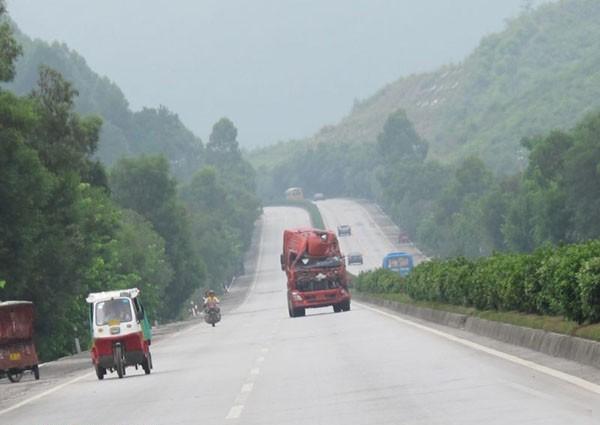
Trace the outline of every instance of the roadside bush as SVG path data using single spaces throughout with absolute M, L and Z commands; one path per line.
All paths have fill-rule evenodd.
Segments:
M 581 303 L 582 315 L 587 318 L 591 323 L 600 322 L 600 257 L 596 257 L 585 262 L 576 276 Z
M 416 267 L 406 279 L 390 271 L 382 269 L 361 274 L 356 281 L 359 291 L 375 293 L 405 293 L 417 301 L 437 302 L 472 307 L 482 310 L 515 311 L 532 314 L 559 315 L 579 323 L 600 323 L 600 241 L 592 241 L 584 244 L 571 245 L 555 248 L 542 248 L 530 254 L 496 254 L 489 257 L 472 260 L 462 257 L 446 260 L 439 260 L 423 263 Z
M 358 277 L 354 281 L 355 286 L 360 292 L 377 293 L 397 293 L 402 292 L 402 289 L 406 280 L 396 273 L 386 269 L 376 269 L 378 270 L 367 272 L 361 272 Z

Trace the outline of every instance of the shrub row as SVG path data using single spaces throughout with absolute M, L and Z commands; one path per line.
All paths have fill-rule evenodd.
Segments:
M 428 301 L 473 307 L 483 310 L 488 309 L 548 315 L 560 315 L 570 320 L 593 323 L 600 323 L 600 240 L 582 244 L 540 249 L 531 254 L 496 254 L 492 256 L 473 260 L 460 257 L 448 260 L 436 260 L 418 265 L 406 279 L 391 275 L 386 269 L 361 274 L 356 281 L 357 289 L 364 292 L 379 293 L 404 292 L 417 301 Z

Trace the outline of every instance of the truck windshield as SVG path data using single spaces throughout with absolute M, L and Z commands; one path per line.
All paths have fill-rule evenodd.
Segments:
M 328 268 L 339 267 L 341 264 L 341 258 L 337 257 L 319 258 L 303 257 L 296 264 L 296 268 L 300 269 L 307 268 Z
M 124 322 L 128 322 L 132 321 L 132 312 L 130 299 L 126 298 L 121 298 L 98 302 L 96 305 L 96 325 L 100 326 L 108 324 L 112 321 Z

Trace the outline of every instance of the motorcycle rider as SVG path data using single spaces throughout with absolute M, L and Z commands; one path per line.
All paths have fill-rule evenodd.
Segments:
M 208 290 L 204 301 L 205 321 L 210 324 L 214 327 L 216 323 L 220 321 L 221 317 L 219 304 L 219 300 L 216 296 L 214 291 Z
M 209 289 L 206 293 L 206 297 L 204 299 L 204 306 L 205 308 L 211 306 L 217 306 L 221 302 L 220 301 L 216 296 L 214 291 Z

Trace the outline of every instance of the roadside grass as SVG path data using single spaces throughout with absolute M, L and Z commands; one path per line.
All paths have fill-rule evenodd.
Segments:
M 296 207 L 301 208 L 307 211 L 310 217 L 311 225 L 316 229 L 320 229 L 325 230 L 325 226 L 320 212 L 317 206 L 312 202 L 308 200 L 301 200 L 295 201 L 287 200 L 284 200 L 277 202 L 265 206 L 281 206 Z
M 467 315 L 493 321 L 519 326 L 531 328 L 593 340 L 600 342 L 600 324 L 586 325 L 580 325 L 573 321 L 566 320 L 562 317 L 556 316 L 546 316 L 527 314 L 516 312 L 503 312 L 491 310 L 478 310 L 474 308 L 438 303 L 414 301 L 408 295 L 400 293 L 382 294 L 361 293 L 357 291 L 358 294 L 362 294 L 377 298 L 420 307 L 454 313 Z

